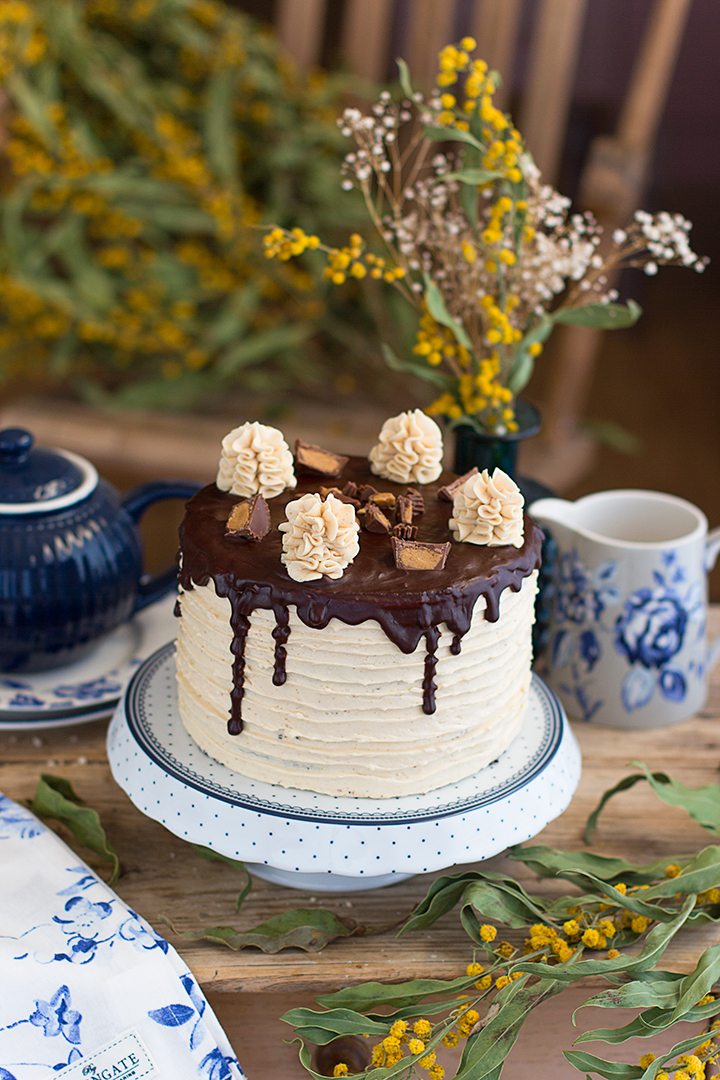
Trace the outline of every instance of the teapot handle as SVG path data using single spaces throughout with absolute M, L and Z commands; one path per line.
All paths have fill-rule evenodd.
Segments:
M 200 485 L 187 482 L 154 482 L 136 487 L 121 502 L 122 507 L 137 525 L 147 509 L 157 501 L 172 499 L 190 499 L 199 489 Z M 137 613 L 164 596 L 175 586 L 177 578 L 177 567 L 173 566 L 155 576 L 143 575 L 138 584 L 133 613 Z

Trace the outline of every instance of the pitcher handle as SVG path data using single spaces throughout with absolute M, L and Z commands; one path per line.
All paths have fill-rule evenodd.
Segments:
M 705 558 L 705 568 L 708 573 L 713 569 L 720 553 L 720 526 L 710 531 L 706 539 Z M 708 653 L 707 662 L 709 671 L 720 659 L 720 634 L 708 644 Z
M 200 485 L 187 482 L 152 482 L 134 489 L 122 501 L 122 506 L 137 525 L 147 509 L 157 501 L 172 499 L 190 499 L 199 489 Z M 156 576 L 143 575 L 138 584 L 133 613 L 137 613 L 164 596 L 175 586 L 177 578 L 177 567 L 173 565 Z

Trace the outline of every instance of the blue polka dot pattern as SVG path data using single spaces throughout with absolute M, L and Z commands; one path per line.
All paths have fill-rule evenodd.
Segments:
M 539 679 L 534 676 L 523 731 L 499 760 L 467 779 L 427 794 L 382 800 L 338 798 L 265 784 L 242 777 L 207 756 L 187 734 L 178 717 L 173 645 L 155 652 L 135 674 L 108 732 L 108 755 L 115 779 L 141 811 L 183 838 L 256 865 L 259 876 L 312 888 L 376 887 L 412 875 L 491 857 L 510 845 L 530 839 L 566 808 L 580 778 L 580 752 L 558 701 Z

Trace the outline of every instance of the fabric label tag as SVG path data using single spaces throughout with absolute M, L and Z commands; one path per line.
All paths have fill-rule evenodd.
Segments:
M 70 1065 L 65 1067 L 62 1071 L 67 1080 L 141 1080 L 155 1076 L 158 1068 L 136 1032 L 128 1031 Z

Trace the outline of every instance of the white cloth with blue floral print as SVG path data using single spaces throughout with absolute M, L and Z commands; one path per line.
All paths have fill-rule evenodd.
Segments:
M 131 909 L 31 813 L 0 794 L 0 1080 L 41 1080 L 58 1072 L 73 1078 L 99 1080 L 106 1075 L 121 1080 L 242 1080 L 243 1073 L 221 1027 L 193 977 L 174 949 Z

